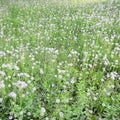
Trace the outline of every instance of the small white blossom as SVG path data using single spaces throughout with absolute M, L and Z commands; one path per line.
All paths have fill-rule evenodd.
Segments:
M 3 99 L 4 98 L 0 98 L 0 103 L 2 103 Z
M 88 91 L 87 96 L 90 96 L 90 92 L 89 93 Z
M 109 92 L 106 93 L 109 97 L 111 93 Z
M 75 78 L 72 78 L 71 80 L 71 84 L 74 84 L 75 82 Z
M 61 112 L 59 113 L 60 117 L 63 117 L 64 113 L 63 115 L 63 112 Z
M 115 80 L 115 79 L 117 75 L 117 73 L 115 72 L 111 72 L 110 74 L 110 78 L 113 80 Z
M 92 110 L 88 110 L 90 111 L 88 112 L 92 114 L 94 112 Z
M 34 91 L 32 92 L 36 91 L 36 87 L 33 87 L 32 91 Z
M 1 71 L 0 70 L 0 75 L 5 76 L 5 72 Z
M 62 75 L 58 75 L 58 78 L 61 79 L 62 79 Z
M 15 85 L 19 88 L 22 89 L 27 87 L 28 86 L 27 83 L 26 83 L 23 81 L 19 81 L 21 80 L 17 81 L 17 82 L 13 84 Z
M 59 104 L 60 103 L 60 99 L 56 99 L 56 103 Z
M 69 101 L 69 99 L 64 100 L 66 101 L 67 104 Z
M 6 88 L 5 87 L 4 81 L 1 81 L 0 84 L 0 89 Z
M 0 52 L 0 56 L 5 56 L 6 55 L 5 52 L 1 51 Z
M 97 99 L 95 96 L 94 98 L 95 102 Z
M 39 115 L 43 116 L 44 116 L 44 115 L 46 111 L 46 110 L 43 106 L 41 109 L 41 114 Z
M 23 115 L 23 111 L 19 111 L 21 112 L 18 114 Z
M 11 88 L 11 84 L 8 84 L 8 87 Z
M 25 94 L 22 94 L 22 97 L 25 98 Z
M 42 68 L 40 70 L 40 74 L 44 74 L 44 72 Z
M 49 118 L 47 116 L 45 120 L 49 120 Z
M 104 82 L 104 79 L 102 77 L 101 81 Z
M 102 103 L 102 106 L 105 107 L 106 106 L 105 103 Z
M 27 112 L 27 115 L 30 116 L 31 114 L 31 112 Z
M 34 80 L 34 77 L 31 77 L 31 80 Z
M 13 118 L 13 116 L 11 114 L 9 117 L 9 120 L 12 120 Z
M 17 70 L 18 72 L 19 68 L 19 67 L 15 65 L 14 67 L 16 71 Z
M 16 93 L 15 92 L 11 92 L 10 94 L 9 92 L 9 96 L 13 98 L 16 98 Z
M 116 86 L 112 85 L 110 87 L 111 89 L 115 89 L 113 88 Z

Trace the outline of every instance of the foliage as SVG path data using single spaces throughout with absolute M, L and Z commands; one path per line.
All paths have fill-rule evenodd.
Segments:
M 10 1 L 1 1 L 0 6 L 0 79 L 0 119 L 3 120 L 76 120 L 120 120 L 120 41 L 120 8 L 120 2 L 117 0 L 110 0 L 102 2 L 95 2 L 88 3 L 84 2 L 77 4 L 67 0 L 63 2 L 53 1 L 34 0 L 34 1 L 29 0 L 23 1 L 12 0 Z

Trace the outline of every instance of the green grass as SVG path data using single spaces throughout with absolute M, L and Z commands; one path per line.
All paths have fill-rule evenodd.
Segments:
M 66 0 L 62 1 L 56 0 L 50 1 L 36 0 L 32 1 L 30 0 L 22 1 L 15 0 L 13 1 L 0 1 L 0 120 L 77 120 L 120 120 L 120 44 L 120 4 L 119 0 L 99 0 L 89 1 L 72 0 L 68 1 Z

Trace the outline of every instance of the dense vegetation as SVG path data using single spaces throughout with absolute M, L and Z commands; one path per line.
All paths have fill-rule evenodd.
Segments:
M 72 0 L 66 0 L 60 1 L 56 0 L 14 0 L 6 1 L 2 0 L 0 3 L 0 120 L 74 120 L 120 120 L 120 0 L 111 0 L 92 2 L 81 2 L 77 3 Z

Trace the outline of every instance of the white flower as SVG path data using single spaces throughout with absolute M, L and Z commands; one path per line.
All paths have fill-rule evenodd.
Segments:
M 54 87 L 56 85 L 52 83 L 52 87 Z
M 60 103 L 60 99 L 56 99 L 56 103 Z
M 13 116 L 9 116 L 9 120 L 13 119 Z
M 15 65 L 14 67 L 16 71 L 17 70 L 18 72 L 19 68 L 19 67 Z
M 97 99 L 95 96 L 94 98 L 95 102 Z
M 43 116 L 44 116 L 44 115 L 46 111 L 46 110 L 43 106 L 41 109 L 41 114 L 39 115 Z
M 25 94 L 22 94 L 22 97 L 25 98 Z
M 74 84 L 75 82 L 75 78 L 72 78 L 71 80 L 71 84 Z
M 31 114 L 31 112 L 28 112 L 27 115 L 30 116 Z
M 31 77 L 31 80 L 34 80 L 34 77 Z
M 11 84 L 8 84 L 8 87 L 11 88 Z
M 105 107 L 105 103 L 102 103 L 102 106 Z
M 28 85 L 23 81 L 19 81 L 13 84 L 16 85 L 18 88 L 22 89 L 27 87 Z
M 111 72 L 110 74 L 110 78 L 113 80 L 115 80 L 115 79 L 117 75 L 117 73 L 115 72 Z
M 37 90 L 36 89 L 34 86 L 32 90 L 33 92 Z
M 110 87 L 111 89 L 115 89 L 113 88 L 116 86 L 112 85 Z
M 64 113 L 63 115 L 63 112 L 61 112 L 59 113 L 60 117 L 63 117 Z
M 104 82 L 104 79 L 102 77 L 101 81 Z
M 19 115 L 20 113 L 21 117 L 23 115 L 23 111 L 20 111 Z
M 58 75 L 58 78 L 61 79 L 62 79 L 62 75 Z
M 24 76 L 28 77 L 29 79 L 30 75 L 26 73 L 25 73 L 24 72 Z
M 13 98 L 16 98 L 16 93 L 15 92 L 11 92 L 10 94 L 9 92 L 9 96 Z
M 0 103 L 2 103 L 3 99 L 4 98 L 0 98 Z
M 66 103 L 70 102 L 69 101 L 69 99 L 66 99 Z
M 73 66 L 73 63 L 71 63 L 67 64 L 71 67 Z
M 57 78 L 57 75 L 53 76 Z
M 45 120 L 49 120 L 49 118 L 47 116 Z
M 92 114 L 94 112 L 92 110 L 88 110 L 90 111 L 88 112 Z
M 2 68 L 5 68 L 12 69 L 12 65 L 10 64 L 2 64 Z
M 88 91 L 87 96 L 90 96 L 90 92 L 89 93 Z
M 30 84 L 31 82 L 32 81 L 28 80 L 27 83 Z
M 106 95 L 110 96 L 111 93 L 109 92 L 105 94 L 108 94 Z
M 5 68 L 6 66 L 6 64 L 2 64 L 2 68 Z
M 1 81 L 0 83 L 0 87 L 1 89 L 5 88 L 5 86 L 4 81 Z
M 1 51 L 0 52 L 0 56 L 5 56 L 7 54 L 5 52 Z
M 44 74 L 44 72 L 42 68 L 40 70 L 40 74 Z
M 0 75 L 5 76 L 5 72 L 1 71 L 0 70 Z

